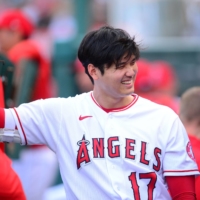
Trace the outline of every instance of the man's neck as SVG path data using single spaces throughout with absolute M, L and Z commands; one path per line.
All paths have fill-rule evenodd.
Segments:
M 93 95 L 95 99 L 98 103 L 98 104 L 104 108 L 109 109 L 118 108 L 123 107 L 128 105 L 132 102 L 134 97 L 131 95 L 119 98 L 115 98 L 109 95 L 104 95 L 96 93 L 98 92 L 93 91 Z

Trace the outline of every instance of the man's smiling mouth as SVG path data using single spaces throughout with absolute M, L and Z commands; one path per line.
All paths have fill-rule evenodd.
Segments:
M 128 80 L 130 81 L 123 81 L 121 82 L 122 84 L 129 85 L 133 83 L 133 80 Z

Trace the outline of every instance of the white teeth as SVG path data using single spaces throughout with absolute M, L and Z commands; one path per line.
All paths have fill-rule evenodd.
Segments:
M 132 83 L 132 81 L 123 81 L 122 84 L 127 84 L 127 85 Z

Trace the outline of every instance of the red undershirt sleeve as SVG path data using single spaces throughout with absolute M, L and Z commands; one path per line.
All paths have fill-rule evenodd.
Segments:
M 169 191 L 173 200 L 196 200 L 195 187 L 195 176 L 193 175 L 189 176 L 166 176 L 166 181 L 168 185 Z

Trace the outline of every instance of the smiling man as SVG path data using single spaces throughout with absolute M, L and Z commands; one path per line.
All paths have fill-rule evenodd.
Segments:
M 125 199 L 144 200 L 142 199 L 154 200 L 183 199 L 192 200 L 196 199 L 194 185 L 195 175 L 199 174 L 187 134 L 178 116 L 169 108 L 152 102 L 139 96 L 134 93 L 134 84 L 138 70 L 137 63 L 139 56 L 139 48 L 134 39 L 129 36 L 124 30 L 114 28 L 107 26 L 88 33 L 83 39 L 78 50 L 78 57 L 94 86 L 93 91 L 68 98 L 54 98 L 36 101 L 11 109 L 1 109 L 0 120 L 5 120 L 1 137 L 1 141 L 12 141 L 17 142 L 19 138 L 22 145 L 46 144 L 55 152 L 58 158 L 62 178 L 66 192 L 66 199 L 96 200 Z

